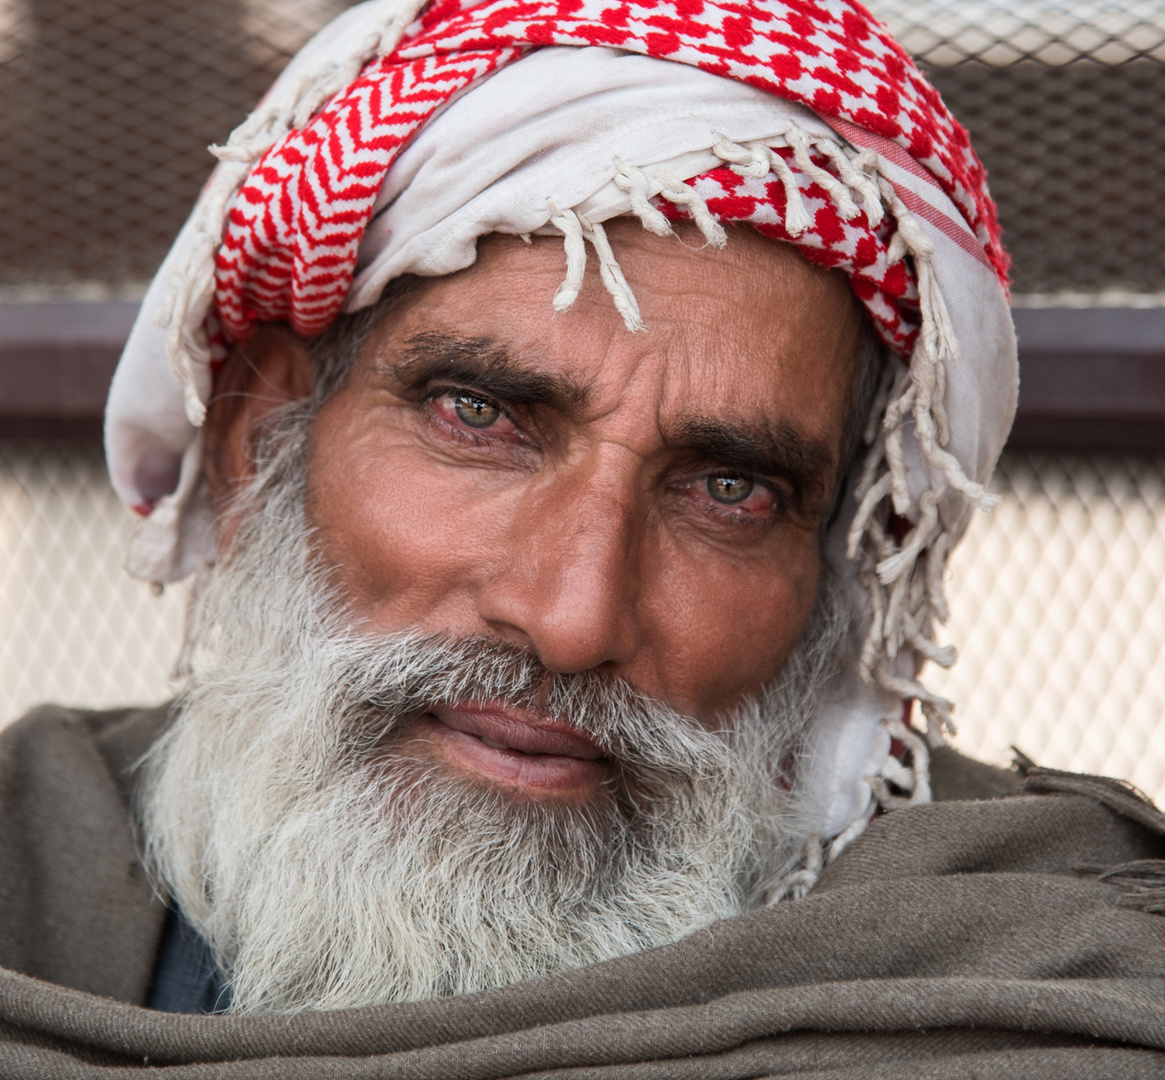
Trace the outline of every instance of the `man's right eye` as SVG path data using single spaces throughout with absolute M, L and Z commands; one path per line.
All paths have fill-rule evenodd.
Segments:
M 449 394 L 449 400 L 456 417 L 470 427 L 477 429 L 490 428 L 502 415 L 502 410 L 498 404 L 474 393 L 462 391 Z
M 756 485 L 752 478 L 743 474 L 727 473 L 718 473 L 710 475 L 707 479 L 707 489 L 712 498 L 721 503 L 732 505 L 743 503 L 752 493 Z

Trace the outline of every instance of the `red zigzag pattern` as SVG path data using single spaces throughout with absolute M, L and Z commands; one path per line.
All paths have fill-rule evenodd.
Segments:
M 348 291 L 360 241 L 383 179 L 400 148 L 443 102 L 458 91 L 517 56 L 521 49 L 495 50 L 424 57 L 367 70 L 351 87 L 300 131 L 292 132 L 263 155 L 230 206 L 223 243 L 216 261 L 216 312 L 230 335 L 244 337 L 256 321 L 290 320 L 297 332 L 306 337 L 317 335 L 335 318 Z
M 229 336 L 244 338 L 258 321 L 286 320 L 305 338 L 319 334 L 334 320 L 350 287 L 359 243 L 382 183 L 397 153 L 417 129 L 452 95 L 534 47 L 551 45 L 606 46 L 693 65 L 805 104 L 825 118 L 844 118 L 899 144 L 930 172 L 960 210 L 1002 281 L 1008 268 L 983 171 L 967 136 L 889 33 L 853 0 L 547 0 L 543 2 L 439 0 L 424 11 L 418 31 L 387 57 L 373 62 L 302 129 L 289 134 L 263 155 L 232 202 L 216 269 L 216 311 Z M 827 195 L 802 179 L 801 187 L 816 222 L 798 238 L 787 237 L 780 222 L 785 197 L 779 184 L 743 180 L 724 168 L 691 182 L 725 220 L 750 221 L 767 234 L 796 243 L 815 261 L 846 270 L 887 340 L 906 353 L 916 325 L 916 292 L 903 263 L 891 268 L 885 260 L 888 223 L 873 231 L 863 217 L 844 223 Z

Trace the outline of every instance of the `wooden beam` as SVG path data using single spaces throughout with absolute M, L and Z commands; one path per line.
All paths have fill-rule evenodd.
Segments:
M 1077 452 L 1112 452 L 1151 455 L 1165 455 L 1165 308 L 1097 308 L 1075 309 L 1018 309 L 1014 313 L 1019 343 L 1021 376 L 1019 405 L 1009 444 L 1011 449 Z
M 0 302 L 0 438 L 64 438 L 100 440 L 101 420 L 112 375 L 139 306 L 134 301 Z

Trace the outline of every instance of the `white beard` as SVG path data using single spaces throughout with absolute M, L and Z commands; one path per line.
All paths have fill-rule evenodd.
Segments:
M 488 638 L 454 641 L 407 634 L 374 640 L 353 629 L 313 561 L 303 510 L 307 412 L 299 409 L 267 439 L 271 454 L 247 496 L 245 521 L 233 557 L 214 571 L 196 620 L 193 671 L 178 720 L 149 754 L 142 820 L 148 859 L 157 883 L 210 945 L 231 982 L 234 1011 L 252 1013 L 344 1008 L 478 991 L 663 945 L 749 908 L 795 859 L 805 835 L 800 803 L 789 795 L 817 689 L 832 672 L 843 623 L 836 599 L 821 603 L 809 630 L 775 684 L 725 717 L 717 733 L 599 673 L 552 677 L 531 655 Z M 538 693 L 549 694 L 548 713 L 590 733 L 616 765 L 589 803 L 560 806 L 521 800 L 484 782 L 471 782 L 404 753 L 398 730 L 437 702 L 498 700 L 528 707 Z

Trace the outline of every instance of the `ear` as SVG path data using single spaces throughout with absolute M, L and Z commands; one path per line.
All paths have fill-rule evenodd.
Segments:
M 284 324 L 261 324 L 250 338 L 234 346 L 215 377 L 214 390 L 205 421 L 204 467 L 212 502 L 221 513 L 233 495 L 254 476 L 254 464 L 251 452 L 251 438 L 258 424 L 274 409 L 309 396 L 313 390 L 314 378 L 311 358 L 305 343 Z

